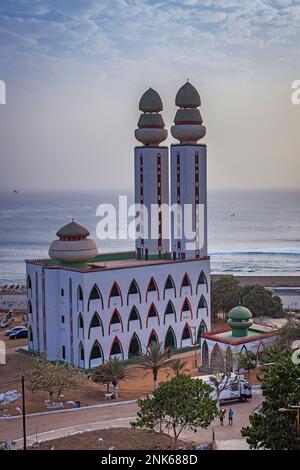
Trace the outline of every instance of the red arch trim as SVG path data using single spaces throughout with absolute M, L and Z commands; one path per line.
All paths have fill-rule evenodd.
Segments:
M 158 302 L 160 299 L 160 295 L 157 283 L 154 278 L 155 277 L 151 277 L 151 278 L 148 284 L 146 292 L 146 301 L 147 303 L 148 295 L 149 291 L 148 291 L 151 281 L 153 281 L 154 285 L 155 285 L 158 296 Z
M 188 275 L 186 271 L 182 279 L 180 290 L 180 297 L 181 295 L 183 286 L 183 282 L 185 278 L 186 277 L 187 277 L 191 292 L 191 296 L 193 294 L 192 285 L 189 275 Z
M 190 334 L 191 340 L 191 344 L 194 345 L 194 343 L 195 345 L 194 340 L 191 328 L 189 324 L 188 323 L 187 321 L 182 331 L 181 338 L 181 346 L 182 348 L 183 335 L 185 328 L 188 327 Z
M 148 326 L 149 315 L 152 308 L 153 307 L 156 313 L 156 315 L 158 319 L 158 324 L 160 327 L 160 319 L 157 309 L 154 304 L 155 303 L 152 303 L 148 311 L 146 322 L 146 329 Z
M 121 306 L 123 306 L 123 298 L 121 290 L 117 282 L 114 282 L 110 290 L 108 304 L 108 309 L 110 306 L 111 298 L 111 294 L 114 287 L 116 286 L 117 289 L 119 293 L 119 295 L 121 298 Z
M 188 298 L 185 298 L 182 305 L 181 310 L 180 317 L 180 321 L 182 321 L 183 307 L 186 301 L 188 302 L 191 314 L 191 319 L 193 319 L 193 313 L 191 304 Z
M 122 354 L 123 361 L 124 359 L 124 350 L 121 342 L 117 336 L 115 336 L 114 340 L 112 342 L 110 350 L 109 358 L 111 358 L 111 355 L 114 343 L 117 341 L 119 343 Z
M 122 318 L 118 310 L 115 308 L 111 316 L 109 324 L 109 335 L 110 333 L 112 324 L 111 322 L 113 317 L 115 313 L 117 314 L 121 324 L 122 332 L 123 334 L 124 330 Z

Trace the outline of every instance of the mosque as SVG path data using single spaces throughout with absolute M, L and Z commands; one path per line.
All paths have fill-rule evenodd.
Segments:
M 164 347 L 186 350 L 198 342 L 202 333 L 210 329 L 210 261 L 207 251 L 207 200 L 206 145 L 198 142 L 205 136 L 206 131 L 199 109 L 201 102 L 198 90 L 188 81 L 179 90 L 176 97 L 177 110 L 171 132 L 177 142 L 168 147 L 161 145 L 168 135 L 162 116 L 163 105 L 159 94 L 151 88 L 144 93 L 139 103 L 141 113 L 135 135 L 140 144 L 134 150 L 135 186 L 135 204 L 142 206 L 135 251 L 116 253 L 98 253 L 95 242 L 89 236 L 89 231 L 73 220 L 59 230 L 49 249 L 49 259 L 26 260 L 28 301 L 29 351 L 41 354 L 48 360 L 62 360 L 84 369 L 90 369 L 114 357 L 126 360 L 145 351 L 150 343 L 154 341 L 163 343 Z M 164 236 L 162 227 L 168 226 L 169 214 L 159 210 L 153 218 L 151 206 L 162 207 L 173 203 L 177 212 L 171 217 L 169 235 Z M 194 236 L 193 240 L 179 227 L 188 205 Z M 158 235 L 153 238 L 146 235 L 156 230 Z
M 210 260 L 207 250 L 207 190 L 206 145 L 198 142 L 207 134 L 199 109 L 201 102 L 199 93 L 191 83 L 187 82 L 177 92 L 175 103 L 178 108 L 171 131 L 172 136 L 177 142 L 168 147 L 161 145 L 168 135 L 162 116 L 163 105 L 159 94 L 151 88 L 144 93 L 139 103 L 141 113 L 135 135 L 140 144 L 134 148 L 135 190 L 135 204 L 141 208 L 134 252 L 99 253 L 94 240 L 89 237 L 89 231 L 73 220 L 61 228 L 49 249 L 49 259 L 26 260 L 28 317 L 29 332 L 28 349 L 33 353 L 43 355 L 48 361 L 64 361 L 86 370 L 93 368 L 112 358 L 127 360 L 143 353 L 152 341 L 161 343 L 166 347 L 183 351 L 200 344 L 202 365 L 211 368 L 217 356 L 219 365 L 228 355 L 228 345 L 233 353 L 235 349 L 251 343 L 256 345 L 272 336 L 265 326 L 245 322 L 247 330 L 237 327 L 218 332 L 211 332 L 210 296 Z M 181 229 L 186 216 L 187 207 L 191 221 L 193 238 Z M 172 215 L 160 208 L 174 206 L 175 210 Z M 150 208 L 154 206 L 159 209 L 153 214 Z M 237 331 L 244 331 L 243 336 L 236 335 Z M 237 323 L 244 321 L 243 314 Z M 148 236 L 154 232 L 158 234 L 154 237 Z M 167 236 L 163 229 L 168 226 Z

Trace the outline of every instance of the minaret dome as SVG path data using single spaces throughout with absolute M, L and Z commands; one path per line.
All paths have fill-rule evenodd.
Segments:
M 135 131 L 135 138 L 145 146 L 149 146 L 156 147 L 167 138 L 167 130 L 163 128 L 165 125 L 162 117 L 160 113 L 163 109 L 162 101 L 159 94 L 153 89 L 149 88 L 142 96 L 139 103 L 139 109 L 142 113 L 138 122 L 138 127 Z

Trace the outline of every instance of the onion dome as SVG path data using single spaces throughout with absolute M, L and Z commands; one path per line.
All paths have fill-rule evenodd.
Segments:
M 49 249 L 49 254 L 50 258 L 63 263 L 86 263 L 94 258 L 99 253 L 95 242 L 93 239 L 87 238 L 89 235 L 89 231 L 84 227 L 77 223 L 73 220 L 61 228 L 57 233 L 58 239 L 53 241 Z
M 139 110 L 143 112 L 161 112 L 163 109 L 163 104 L 160 96 L 155 90 L 150 87 L 142 96 L 139 103 Z
M 145 146 L 157 146 L 166 139 L 168 134 L 166 129 L 164 129 L 165 125 L 162 116 L 158 113 L 163 110 L 162 100 L 157 92 L 150 87 L 142 96 L 139 103 L 139 109 L 144 112 L 140 117 L 138 123 L 138 127 L 135 131 L 135 138 Z
M 239 337 L 246 337 L 248 334 L 248 330 L 250 326 L 251 326 L 253 322 L 252 318 L 252 314 L 250 310 L 240 305 L 231 309 L 228 315 L 228 323 L 232 330 L 232 336 Z
M 194 86 L 187 82 L 179 89 L 174 103 L 180 108 L 176 113 L 174 121 L 175 125 L 171 129 L 172 136 L 179 140 L 181 144 L 197 144 L 198 140 L 202 139 L 206 133 L 206 127 L 202 125 L 203 121 L 200 112 L 197 108 L 201 105 L 200 95 Z

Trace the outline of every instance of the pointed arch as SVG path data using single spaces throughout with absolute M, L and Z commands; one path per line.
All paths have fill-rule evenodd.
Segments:
M 32 310 L 32 304 L 30 300 L 28 300 L 27 305 L 27 313 L 31 314 L 33 313 Z
M 88 311 L 90 308 L 90 302 L 93 300 L 99 299 L 100 300 L 102 309 L 104 308 L 103 298 L 100 290 L 96 283 L 94 285 L 91 290 L 89 297 L 88 304 Z
M 192 296 L 192 286 L 191 281 L 187 273 L 185 273 L 182 280 L 180 290 L 180 297 L 182 294 L 182 289 L 185 287 L 190 287 L 190 292 Z
M 206 341 L 205 339 L 202 346 L 201 355 L 201 363 L 202 367 L 203 367 L 207 369 L 209 368 L 209 351 L 208 346 Z
M 212 371 L 224 371 L 224 358 L 221 350 L 219 345 L 217 344 L 215 344 L 212 351 L 210 361 L 210 369 L 212 369 Z
M 96 339 L 92 347 L 89 358 L 89 368 L 95 367 L 103 363 L 104 361 L 103 351 L 101 346 L 99 342 Z
M 84 326 L 83 317 L 81 313 L 80 313 L 78 317 L 78 337 L 80 333 L 80 330 L 82 330 L 84 334 Z
M 130 328 L 130 322 L 133 321 L 138 320 L 140 325 L 140 329 L 142 329 L 142 323 L 140 315 L 136 306 L 133 306 L 130 312 L 128 321 L 127 330 L 128 332 Z
M 149 337 L 147 347 L 149 347 L 153 341 L 154 342 L 159 343 L 159 339 L 157 334 L 155 330 L 153 328 L 152 330 Z
M 206 314 L 208 317 L 208 307 L 207 302 L 203 294 L 202 294 L 199 300 L 197 308 L 197 319 L 199 314 L 199 309 L 204 309 L 206 310 Z
M 153 302 L 150 307 L 147 316 L 146 323 L 146 327 L 147 329 L 148 325 L 149 318 L 157 317 L 159 327 L 160 325 L 160 318 L 157 310 Z
M 83 291 L 81 286 L 79 283 L 77 290 L 77 309 L 79 309 L 80 305 L 79 307 L 79 302 L 83 302 Z
M 139 301 L 141 304 L 141 294 L 140 289 L 135 279 L 133 279 L 129 287 L 127 295 L 127 305 L 129 305 L 129 296 L 132 295 L 136 295 L 136 293 L 139 297 Z
M 163 296 L 163 300 L 165 300 L 166 290 L 170 291 L 172 289 L 174 293 L 174 297 L 176 298 L 176 287 L 173 279 L 171 275 L 169 274 L 165 283 L 164 287 Z
M 166 307 L 164 315 L 164 325 L 166 322 L 166 316 L 168 315 L 172 315 L 173 313 L 175 320 L 175 322 L 177 322 L 177 318 L 176 313 L 173 302 L 170 300 L 169 300 Z
M 104 336 L 104 330 L 102 321 L 98 313 L 99 312 L 95 312 L 91 320 L 88 333 L 88 339 L 90 339 L 91 331 L 94 328 L 100 328 L 102 333 L 102 336 Z
M 120 297 L 121 302 L 121 306 L 123 306 L 123 299 L 121 290 L 117 282 L 114 282 L 111 288 L 108 301 L 108 307 L 110 307 L 110 303 L 112 298 L 115 297 Z
M 164 348 L 166 349 L 168 348 L 175 349 L 177 348 L 177 344 L 176 337 L 175 333 L 172 327 L 173 326 L 169 326 L 165 337 Z
M 226 372 L 232 372 L 233 370 L 233 354 L 230 346 L 228 346 L 226 350 L 225 359 Z
M 182 305 L 180 316 L 180 321 L 182 321 L 183 317 L 183 312 L 190 311 L 190 316 L 192 320 L 193 318 L 192 307 L 190 301 L 186 297 Z
M 135 356 L 141 356 L 142 354 L 142 350 L 140 340 L 137 334 L 135 333 L 134 333 L 131 338 L 129 345 L 128 353 L 128 357 Z
M 28 273 L 27 278 L 27 289 L 32 289 L 32 282 L 31 277 Z
M 201 285 L 205 285 L 206 287 L 206 292 L 208 292 L 208 283 L 207 278 L 203 270 L 202 269 L 198 278 L 196 289 L 196 294 L 198 294 L 198 290 Z
M 202 320 L 199 326 L 198 330 L 197 339 L 197 343 L 200 343 L 201 337 L 201 335 L 207 331 L 208 331 L 207 325 L 206 324 L 204 320 Z
M 116 355 L 122 355 L 122 361 L 124 358 L 123 347 L 121 342 L 117 336 L 115 336 L 110 349 L 110 353 L 109 357 Z
M 160 300 L 160 296 L 158 286 L 154 278 L 155 277 L 151 277 L 151 278 L 148 284 L 146 292 L 146 303 L 148 299 L 148 295 L 150 291 L 151 292 L 156 291 L 157 293 L 158 300 Z
M 194 344 L 193 343 L 193 337 L 192 333 L 191 328 L 188 323 L 186 323 L 182 331 L 181 340 L 181 347 L 183 347 L 183 341 L 188 340 L 190 340 L 190 345 Z
M 121 325 L 122 333 L 124 329 L 123 326 L 123 322 L 120 314 L 118 310 L 116 309 L 115 309 L 112 314 L 109 324 L 109 335 L 111 332 L 111 327 L 112 325 L 121 324 Z
M 78 360 L 79 366 L 83 365 L 84 366 L 85 357 L 85 353 L 84 346 L 81 340 L 78 347 Z

